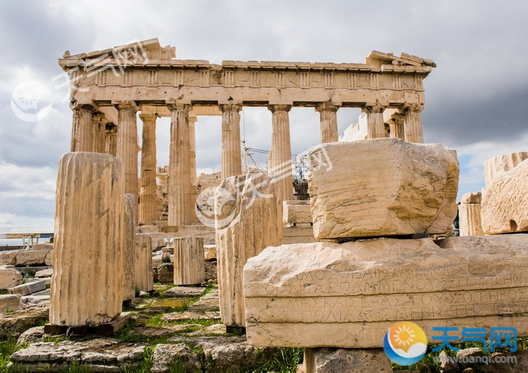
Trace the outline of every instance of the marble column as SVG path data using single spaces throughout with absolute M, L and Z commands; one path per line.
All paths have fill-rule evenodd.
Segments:
M 314 109 L 320 113 L 320 121 L 321 139 L 321 143 L 337 142 L 338 139 L 337 111 L 340 107 L 329 102 L 325 102 L 316 106 Z
M 405 117 L 404 120 L 404 125 L 405 141 L 419 143 L 423 143 L 423 137 L 422 124 L 421 117 L 422 105 L 418 104 L 411 105 L 406 105 L 402 111 Z
M 195 209 L 196 202 L 197 198 L 197 186 L 198 182 L 197 178 L 196 157 L 196 140 L 195 127 L 197 120 L 197 116 L 194 114 L 189 116 L 189 128 L 190 150 L 190 164 L 191 186 L 191 194 L 190 205 L 192 225 L 200 223 L 196 216 Z
M 484 235 L 481 216 L 481 209 L 482 195 L 479 191 L 474 193 L 470 192 L 463 195 L 460 203 L 458 207 L 459 215 L 459 226 L 460 236 L 482 236 Z
M 60 160 L 58 169 L 56 197 L 53 261 L 53 273 L 50 302 L 50 324 L 55 325 L 78 326 L 108 323 L 121 313 L 123 290 L 123 260 L 122 245 L 124 210 L 124 189 L 121 159 L 105 154 L 75 152 L 66 154 Z
M 117 141 L 117 126 L 112 123 L 109 123 L 105 125 L 105 151 L 104 153 L 110 154 L 114 156 L 116 156 Z
M 118 124 L 117 133 L 116 156 L 122 159 L 123 163 L 125 186 L 125 194 L 130 194 L 134 195 L 136 202 L 138 194 L 138 137 L 137 130 L 136 113 L 138 109 L 134 102 L 119 102 L 115 104 L 118 111 Z
M 375 104 L 367 104 L 362 107 L 362 111 L 367 114 L 367 139 L 382 138 L 386 137 L 385 134 L 385 127 L 383 117 L 383 112 L 385 109 L 385 107 L 377 103 Z
M 141 162 L 140 190 L 139 207 L 139 220 L 140 224 L 151 225 L 158 219 L 157 204 L 157 185 L 156 181 L 157 171 L 156 142 L 156 114 L 141 114 L 139 116 L 143 123 L 142 143 Z
M 203 246 L 203 238 L 199 237 L 185 237 L 181 238 L 174 238 L 174 285 L 198 285 L 205 281 L 205 264 Z
M 189 123 L 189 118 L 190 104 L 170 104 L 168 106 L 171 111 L 171 135 L 170 148 L 169 171 L 168 216 L 168 225 L 172 226 L 187 225 L 191 224 L 192 218 L 190 206 L 191 192 L 190 142 Z
M 103 113 L 98 112 L 93 115 L 93 152 L 100 153 L 105 153 L 106 149 L 105 147 L 106 143 L 106 123 L 107 121 Z
M 275 179 L 278 185 L 277 190 L 277 200 L 293 200 L 292 170 L 291 151 L 289 120 L 289 112 L 291 109 L 291 105 L 270 105 L 269 109 L 272 113 L 272 144 L 271 155 L 269 163 L 268 171 Z
M 237 176 L 242 174 L 241 161 L 240 121 L 240 112 L 242 105 L 230 104 L 219 105 L 222 112 L 222 146 L 221 169 L 221 178 L 224 179 L 231 176 Z
M 390 127 L 390 137 L 405 140 L 404 125 L 404 116 L 405 115 L 396 113 L 394 114 L 393 114 L 388 122 Z
M 73 111 L 72 133 L 71 142 L 71 152 L 92 152 L 94 147 L 93 142 L 93 115 L 96 110 L 95 106 L 88 104 L 78 104 L 71 107 Z

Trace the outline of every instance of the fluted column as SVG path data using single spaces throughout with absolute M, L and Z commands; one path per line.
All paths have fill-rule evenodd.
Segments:
M 156 178 L 157 168 L 156 145 L 156 115 L 152 114 L 141 114 L 139 116 L 143 123 L 142 143 L 141 162 L 140 190 L 139 207 L 139 224 L 152 225 L 158 217 L 157 208 L 157 189 Z
M 105 149 L 106 135 L 106 130 L 105 126 L 107 121 L 103 113 L 98 112 L 93 115 L 93 152 L 100 153 L 105 153 L 106 147 Z
M 383 117 L 383 112 L 385 109 L 385 107 L 376 103 L 377 104 L 366 104 L 361 110 L 367 114 L 367 139 L 381 138 L 385 138 L 385 129 Z
M 105 126 L 105 153 L 110 154 L 114 156 L 116 156 L 117 141 L 117 126 L 112 123 L 109 123 L 109 124 Z
M 78 104 L 71 107 L 73 111 L 72 133 L 71 144 L 71 152 L 92 152 L 94 147 L 93 142 L 93 115 L 96 110 L 95 106 L 88 104 Z
M 402 111 L 405 117 L 404 124 L 405 140 L 409 142 L 423 143 L 423 137 L 422 124 L 421 117 L 422 105 L 418 104 L 414 104 L 412 105 L 406 105 Z
M 171 111 L 171 136 L 170 149 L 169 172 L 168 217 L 168 222 L 169 226 L 175 226 L 191 224 L 191 211 L 190 207 L 191 191 L 190 153 L 189 118 L 190 105 L 186 104 L 167 105 Z
M 124 189 L 121 159 L 105 154 L 77 152 L 65 154 L 60 160 L 57 179 L 53 260 L 53 273 L 50 302 L 50 324 L 55 325 L 78 326 L 107 323 L 120 314 L 122 305 L 123 261 L 122 245 L 124 208 Z
M 200 284 L 205 281 L 205 264 L 203 246 L 203 238 L 199 237 L 186 237 L 182 238 L 174 238 L 174 285 L 193 285 Z
M 134 102 L 119 102 L 115 104 L 118 111 L 118 124 L 117 133 L 116 156 L 122 159 L 123 163 L 125 186 L 125 194 L 133 194 L 137 202 L 138 190 L 138 141 L 136 115 L 138 108 Z
M 269 173 L 273 175 L 278 185 L 277 190 L 277 200 L 289 200 L 293 199 L 292 169 L 290 133 L 289 122 L 289 112 L 291 109 L 291 105 L 270 105 L 269 109 L 272 113 L 272 146 L 269 164 Z
M 320 113 L 320 121 L 321 139 L 321 143 L 337 142 L 338 139 L 337 111 L 340 107 L 329 102 L 325 102 L 316 106 L 314 109 Z
M 482 226 L 481 211 L 482 194 L 480 192 L 470 193 L 463 194 L 461 202 L 458 207 L 459 215 L 459 228 L 460 236 L 480 236 L 484 235 Z
M 198 224 L 199 222 L 196 216 L 195 209 L 196 202 L 197 196 L 197 186 L 198 182 L 197 178 L 196 157 L 196 140 L 195 127 L 197 120 L 197 115 L 193 115 L 189 117 L 189 128 L 190 150 L 190 164 L 191 186 L 191 192 L 190 207 L 192 222 L 192 224 Z
M 390 137 L 405 140 L 404 125 L 404 116 L 405 115 L 396 113 L 391 116 L 391 118 L 388 122 L 390 127 Z
M 231 104 L 224 105 L 219 105 L 222 112 L 222 147 L 221 170 L 221 175 L 222 179 L 232 176 L 236 176 L 242 174 L 241 163 L 241 153 L 240 130 L 240 115 L 239 113 L 242 107 L 241 105 Z

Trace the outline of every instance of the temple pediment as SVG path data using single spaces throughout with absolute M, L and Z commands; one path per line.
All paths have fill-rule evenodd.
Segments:
M 107 49 L 72 55 L 67 50 L 64 54 L 62 59 L 59 59 L 59 64 L 64 67 L 73 62 L 81 60 L 93 62 L 96 61 L 100 64 L 116 63 L 121 64 L 128 61 L 128 64 L 148 64 L 150 60 L 170 60 L 176 57 L 175 48 L 169 45 L 162 47 L 157 38 L 140 41 L 138 40 L 126 44 Z

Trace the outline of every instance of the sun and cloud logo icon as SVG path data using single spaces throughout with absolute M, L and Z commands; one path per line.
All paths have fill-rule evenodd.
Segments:
M 421 328 L 417 325 L 411 322 L 399 322 L 391 326 L 387 331 L 384 338 L 384 348 L 385 352 L 391 361 L 402 366 L 408 366 L 416 363 L 422 359 L 426 352 L 427 348 L 427 337 Z

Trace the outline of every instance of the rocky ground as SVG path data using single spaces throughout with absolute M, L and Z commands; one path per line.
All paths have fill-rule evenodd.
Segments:
M 158 285 L 154 288 L 159 295 L 138 297 L 126 311 L 131 313 L 130 323 L 113 337 L 86 336 L 77 338 L 60 335 L 56 336 L 44 334 L 44 325 L 47 321 L 49 302 L 44 302 L 23 310 L 5 313 L 0 318 L 0 332 L 3 338 L 17 337 L 18 350 L 12 354 L 3 369 L 14 372 L 39 371 L 55 372 L 64 371 L 110 372 L 243 372 L 294 371 L 301 355 L 301 351 L 264 348 L 258 349 L 248 344 L 242 330 L 236 329 L 231 333 L 226 333 L 226 328 L 220 321 L 218 305 L 218 289 L 214 284 L 207 287 L 176 287 L 168 285 Z

